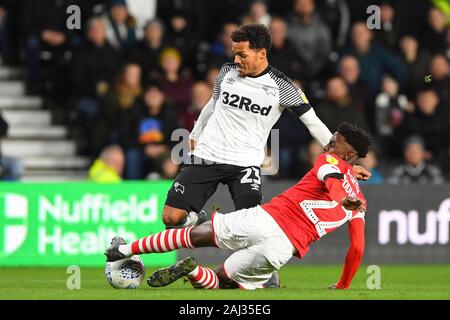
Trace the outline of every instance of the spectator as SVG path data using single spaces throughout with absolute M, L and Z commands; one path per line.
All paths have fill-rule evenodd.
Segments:
M 325 100 L 317 109 L 319 117 L 327 126 L 332 132 L 336 131 L 340 123 L 346 121 L 359 127 L 366 130 L 367 126 L 364 116 L 361 112 L 357 110 L 352 100 L 345 82 L 340 76 L 331 77 L 327 82 L 326 91 L 326 96 Z
M 234 54 L 232 51 L 232 43 L 231 34 L 237 30 L 238 26 L 236 23 L 232 22 L 225 23 L 219 36 L 218 35 L 218 40 L 212 43 L 209 54 L 207 60 L 207 66 L 214 66 L 220 68 L 224 63 L 228 62 L 233 61 Z
M 138 130 L 138 141 L 143 151 L 143 156 L 140 163 L 134 163 L 135 166 L 141 168 L 144 177 L 149 172 L 157 171 L 161 174 L 162 165 L 161 158 L 165 153 L 169 153 L 174 144 L 171 140 L 172 132 L 178 127 L 177 116 L 175 109 L 166 98 L 159 83 L 151 83 L 146 89 L 144 95 L 143 100 L 139 102 L 139 106 L 140 114 L 137 126 Z
M 334 49 L 341 49 L 346 43 L 349 29 L 351 23 L 351 19 L 349 7 L 346 0 L 332 0 L 330 1 L 317 1 L 316 3 L 318 12 L 321 17 L 330 29 L 332 36 Z
M 171 157 L 170 152 L 166 152 L 162 154 L 157 158 L 156 165 L 154 171 L 150 172 L 146 178 L 150 180 L 169 179 L 174 179 L 177 175 L 179 170 L 179 166 L 172 161 Z
M 87 40 L 76 54 L 73 60 L 71 76 L 72 82 L 72 93 L 76 101 L 75 106 L 77 113 L 86 125 L 86 129 L 89 131 L 93 129 L 97 123 L 100 111 L 100 101 L 108 92 L 110 88 L 110 84 L 117 71 L 117 67 L 120 61 L 120 57 L 116 50 L 107 42 L 106 38 L 105 27 L 101 18 L 92 18 L 88 23 Z M 92 138 L 88 137 L 89 141 Z
M 190 105 L 185 112 L 181 115 L 180 120 L 181 126 L 189 131 L 192 131 L 194 124 L 203 108 L 207 103 L 211 97 L 212 93 L 211 87 L 206 82 L 202 81 L 198 81 L 193 85 L 192 90 L 192 101 Z
M 125 163 L 124 154 L 121 147 L 117 145 L 110 145 L 103 150 L 100 155 L 98 159 L 95 160 L 93 164 L 89 169 L 89 181 L 100 183 L 116 183 L 121 182 Z
M 379 137 L 383 156 L 392 157 L 397 156 L 396 151 L 399 150 L 398 141 L 395 135 L 396 131 L 401 124 L 405 116 L 405 112 L 410 111 L 407 97 L 403 94 L 399 94 L 399 88 L 397 82 L 390 75 L 383 78 L 382 87 L 382 92 L 378 94 L 375 101 L 376 127 L 376 132 Z
M 187 109 L 191 100 L 191 93 L 193 81 L 189 75 L 181 70 L 182 59 L 179 51 L 174 48 L 165 48 L 160 55 L 160 62 L 163 72 L 163 77 L 161 80 L 163 90 L 166 96 L 170 98 L 175 106 L 178 114 L 183 114 Z
M 53 59 L 53 63 L 48 66 L 54 71 L 49 74 L 58 74 L 57 82 L 62 83 L 64 79 L 64 75 L 57 71 L 65 62 L 60 62 L 58 58 L 63 59 L 65 51 L 75 49 L 81 41 L 75 31 L 69 31 L 66 26 L 67 13 L 66 12 L 67 7 L 71 5 L 73 1 L 65 0 L 56 1 L 50 0 L 43 0 L 39 1 L 31 0 L 23 0 L 21 4 L 20 13 L 20 27 L 22 35 L 24 38 L 24 48 L 28 70 L 28 93 L 35 94 L 43 93 L 45 88 L 45 84 L 44 80 L 50 79 L 42 74 L 41 52 L 48 52 L 46 59 Z
M 183 57 L 183 63 L 191 69 L 195 67 L 195 54 L 198 48 L 199 40 L 195 33 L 192 29 L 192 21 L 187 19 L 189 18 L 181 12 L 174 12 L 170 20 L 170 23 L 168 27 L 168 45 L 176 49 L 180 52 Z
M 425 47 L 429 48 L 433 54 L 442 52 L 445 50 L 446 30 L 446 18 L 443 12 L 438 9 L 434 7 L 431 7 L 428 12 L 428 29 L 423 35 L 422 41 Z
M 424 140 L 417 136 L 412 136 L 405 141 L 404 154 L 404 163 L 396 167 L 392 172 L 391 176 L 388 180 L 388 183 L 395 184 L 411 184 L 416 183 L 425 184 L 429 183 L 436 184 L 441 184 L 445 181 L 439 168 L 426 162 L 426 153 L 424 148 L 425 146 Z
M 95 132 L 94 142 L 95 150 L 100 150 L 104 145 L 115 144 L 120 145 L 124 150 L 126 162 L 124 173 L 125 179 L 139 179 L 139 173 L 132 164 L 138 148 L 135 131 L 138 114 L 138 110 L 135 106 L 136 102 L 142 94 L 141 79 L 141 68 L 136 64 L 129 63 L 124 66 L 114 86 L 113 91 L 108 94 L 103 101 L 104 107 L 103 111 Z
M 395 0 L 390 2 L 395 9 L 395 21 L 398 31 L 400 35 L 411 34 L 418 36 L 423 33 L 427 23 L 427 15 L 425 14 L 429 9 L 431 5 L 429 0 L 414 0 L 413 6 L 411 0 Z M 362 1 L 360 0 L 351 0 L 354 1 Z
M 143 74 L 143 79 L 146 80 L 157 77 L 158 73 L 160 72 L 159 65 L 159 58 L 161 53 L 165 46 L 164 37 L 164 27 L 162 23 L 158 18 L 153 20 L 149 21 L 145 27 L 144 39 L 130 50 L 128 59 L 137 63 L 141 66 Z
M 253 0 L 249 8 L 247 15 L 245 15 L 242 19 L 241 24 L 246 24 L 257 23 L 264 24 L 268 28 L 271 20 L 271 16 L 268 12 L 268 6 L 266 1 L 264 0 Z
M 383 46 L 393 52 L 396 50 L 398 42 L 399 34 L 397 23 L 396 12 L 394 7 L 389 0 L 383 0 L 380 6 L 380 11 L 381 29 L 375 29 L 374 36 L 377 41 Z
M 115 49 L 120 50 L 125 50 L 129 48 L 134 44 L 136 40 L 135 29 L 135 22 L 133 17 L 129 13 L 126 4 L 126 0 L 108 0 L 109 10 L 107 15 L 103 16 L 103 18 L 106 28 L 106 36 L 108 41 Z
M 341 58 L 338 65 L 339 74 L 345 81 L 348 87 L 351 98 L 358 111 L 362 112 L 365 116 L 366 121 L 372 131 L 375 131 L 374 110 L 373 102 L 374 98 L 367 83 L 362 79 L 358 60 L 353 55 L 346 55 Z
M 316 78 L 324 68 L 327 63 L 329 55 L 332 49 L 332 41 L 330 32 L 328 28 L 315 11 L 315 4 L 314 0 L 296 0 L 294 3 L 294 14 L 288 18 L 288 38 L 294 46 L 300 58 L 300 63 L 304 66 L 306 75 L 309 80 Z
M 357 22 L 352 26 L 351 35 L 351 46 L 342 51 L 342 55 L 349 54 L 349 53 L 355 55 L 358 59 L 361 70 L 361 76 L 369 85 L 373 94 L 379 92 L 383 73 L 388 73 L 393 75 L 402 88 L 406 81 L 406 68 L 401 61 L 388 52 L 382 47 L 376 43 L 372 43 L 372 32 L 369 30 L 364 22 Z
M 384 179 L 377 167 L 378 167 L 378 161 L 376 156 L 373 150 L 370 150 L 367 154 L 365 158 L 361 158 L 359 161 L 359 165 L 361 165 L 368 170 L 372 175 L 370 179 L 365 181 L 359 181 L 358 183 L 361 185 L 376 184 L 380 184 L 384 182 Z
M 269 61 L 271 65 L 278 69 L 283 71 L 286 75 L 293 79 L 299 79 L 304 78 L 301 73 L 302 69 L 298 61 L 298 56 L 295 49 L 292 44 L 287 38 L 287 26 L 284 20 L 279 17 L 275 17 L 271 20 L 269 28 L 272 38 L 272 47 L 269 53 Z
M 24 167 L 22 161 L 18 159 L 10 157 L 5 156 L 2 154 L 0 154 L 0 180 L 16 181 L 20 180 L 24 172 Z M 0 113 L 0 138 L 7 136 L 8 128 L 9 128 L 8 124 Z
M 209 27 L 206 23 L 207 16 L 212 13 L 208 10 L 211 1 L 185 0 L 158 0 L 157 11 L 157 15 L 164 23 L 168 30 L 169 38 L 180 37 L 184 38 L 183 42 L 188 46 L 202 38 L 204 34 Z M 177 42 L 182 45 L 177 39 L 169 45 L 174 46 L 180 50 L 184 48 L 178 46 Z M 219 14 L 226 14 L 223 11 Z M 217 19 L 217 15 L 213 18 Z M 213 23 L 217 23 L 215 19 Z M 189 40 L 193 41 L 190 44 Z
M 442 165 L 448 161 L 446 154 L 450 139 L 448 122 L 443 115 L 442 106 L 439 106 L 439 97 L 435 91 L 431 89 L 424 89 L 417 93 L 416 104 L 416 110 L 411 114 L 407 114 L 400 129 L 400 137 L 403 137 L 403 140 L 412 135 L 420 135 L 424 141 L 426 150 L 429 152 L 429 158 L 437 161 L 441 161 Z
M 126 5 L 130 14 L 135 20 L 135 32 L 137 40 L 142 40 L 144 36 L 144 32 L 145 27 L 149 21 L 153 20 L 156 16 L 157 4 L 158 0 L 126 0 Z
M 424 75 L 426 75 L 431 57 L 428 49 L 424 48 L 419 48 L 419 44 L 417 39 L 410 35 L 404 35 L 400 40 L 400 52 L 401 58 L 403 62 L 407 67 L 408 71 L 408 77 L 406 89 L 406 93 L 411 97 L 419 88 L 423 86 L 424 79 Z
M 431 87 L 436 90 L 443 105 L 447 112 L 450 113 L 450 68 L 449 63 L 446 59 L 444 55 L 438 54 L 433 57 L 431 61 L 430 68 L 430 73 L 432 77 Z

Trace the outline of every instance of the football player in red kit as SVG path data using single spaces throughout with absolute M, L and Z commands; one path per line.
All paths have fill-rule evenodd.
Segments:
M 302 259 L 308 251 L 310 244 L 348 222 L 350 244 L 341 277 L 337 283 L 329 287 L 336 289 L 347 289 L 359 267 L 364 251 L 364 217 L 367 205 L 351 166 L 359 159 L 366 156 L 370 142 L 366 132 L 347 123 L 343 123 L 331 139 L 328 150 L 316 160 L 313 168 L 295 185 L 266 204 L 225 214 L 214 213 L 212 220 L 195 227 L 166 230 L 127 244 L 119 237 L 114 238 L 111 245 L 105 252 L 108 261 L 115 261 L 137 254 L 167 252 L 181 248 L 191 248 L 212 246 L 236 251 L 225 262 L 214 270 L 198 265 L 194 258 L 189 257 L 172 266 L 155 271 L 147 280 L 149 286 L 158 287 L 165 286 L 186 275 L 194 287 L 207 289 L 222 288 L 239 288 L 250 289 L 263 288 L 274 272 L 280 269 L 294 255 Z

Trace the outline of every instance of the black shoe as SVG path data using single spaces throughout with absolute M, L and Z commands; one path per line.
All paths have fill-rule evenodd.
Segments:
M 107 262 L 111 262 L 119 260 L 126 258 L 126 256 L 118 250 L 119 246 L 127 243 L 126 242 L 122 237 L 115 236 L 111 241 L 111 243 L 110 247 L 108 247 L 104 253 L 105 254 L 107 258 Z
M 202 210 L 198 213 L 197 214 L 198 219 L 197 222 L 194 224 L 197 226 L 207 221 L 208 220 L 208 216 L 206 212 L 207 211 Z
M 163 268 L 156 271 L 150 276 L 147 280 L 148 285 L 152 287 L 162 287 L 166 286 L 187 275 L 195 269 L 198 265 L 196 260 L 192 257 L 188 257 L 184 259 L 169 267 Z
M 278 272 L 276 272 L 276 271 L 272 273 L 272 277 L 263 285 L 265 289 L 266 288 L 279 288 L 280 286 L 280 284 Z

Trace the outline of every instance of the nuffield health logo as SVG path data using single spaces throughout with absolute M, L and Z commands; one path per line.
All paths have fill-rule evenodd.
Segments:
M 21 195 L 12 193 L 2 193 L 0 196 L 0 258 L 11 254 L 19 249 L 25 241 L 27 236 L 28 206 L 28 202 L 27 198 Z

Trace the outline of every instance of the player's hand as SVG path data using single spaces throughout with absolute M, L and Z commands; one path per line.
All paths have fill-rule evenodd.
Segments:
M 364 203 L 361 199 L 355 197 L 349 196 L 342 198 L 341 203 L 344 208 L 348 210 L 366 211 L 366 207 Z
M 365 180 L 363 181 L 369 180 L 372 175 L 367 169 L 362 166 L 358 165 L 354 165 L 353 167 L 353 171 L 355 175 L 358 180 Z

